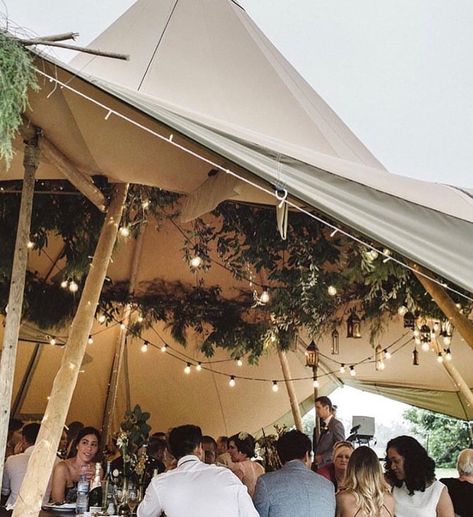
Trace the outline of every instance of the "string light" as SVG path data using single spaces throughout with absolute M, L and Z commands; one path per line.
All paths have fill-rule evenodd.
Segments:
M 318 388 L 320 387 L 320 383 L 319 383 L 318 379 L 314 379 L 313 382 L 313 386 L 314 388 Z
M 167 350 L 168 346 L 167 344 L 163 344 L 161 347 L 161 352 L 165 353 Z
M 430 349 L 430 344 L 427 342 L 423 342 L 421 346 L 421 347 L 424 352 L 428 352 Z M 416 343 L 417 345 L 417 342 Z
M 142 208 L 146 210 L 150 205 L 150 201 L 148 200 L 144 200 L 142 203 Z
M 186 367 L 184 369 L 184 373 L 188 375 L 189 374 L 191 373 L 191 363 L 187 363 Z
M 196 366 L 196 371 L 200 372 L 202 369 L 202 363 L 200 362 L 198 362 Z
M 259 299 L 261 303 L 266 304 L 270 301 L 270 297 L 269 293 L 267 289 L 264 289 Z
M 89 335 L 88 340 L 89 341 L 87 341 L 89 345 L 92 345 L 94 342 L 92 335 Z
M 62 287 L 60 288 L 66 289 L 68 286 L 68 282 L 67 280 L 63 280 L 60 285 Z
M 452 355 L 451 350 L 452 349 L 448 348 L 447 349 L 445 352 L 445 358 L 447 361 L 451 361 L 452 359 Z
M 137 318 L 137 322 L 140 323 L 142 323 L 144 321 L 144 317 L 140 314 Z
M 99 323 L 104 323 L 106 320 L 106 316 L 103 314 L 101 314 L 98 319 Z
M 331 296 L 335 296 L 337 294 L 337 290 L 335 286 L 331 285 L 330 285 L 327 290 L 328 294 Z
M 384 349 L 384 357 L 386 360 L 390 360 L 392 357 L 392 355 L 390 351 L 386 349 Z
M 239 358 L 237 358 L 236 361 L 236 363 L 238 367 L 242 367 L 243 365 L 243 361 Z
M 190 263 L 191 267 L 195 269 L 199 268 L 202 264 L 202 259 L 200 256 L 196 255 L 197 256 L 192 257 L 190 261 Z
M 236 383 L 235 378 L 234 376 L 230 376 L 229 385 L 231 388 L 235 387 Z
M 78 285 L 75 281 L 71 281 L 69 284 L 69 291 L 74 293 L 78 291 Z
M 31 241 L 28 241 L 27 246 L 28 249 L 33 249 L 35 245 L 35 243 Z
M 350 375 L 353 377 L 357 376 L 356 375 L 356 371 L 354 366 L 352 366 L 354 365 L 350 366 Z
M 443 353 L 439 352 L 437 357 L 437 361 L 440 363 L 443 363 L 444 359 L 442 354 Z
M 121 330 L 125 330 L 126 328 L 126 326 L 124 322 L 121 322 L 120 324 L 120 328 Z
M 122 226 L 121 228 L 120 226 L 119 232 L 122 237 L 126 238 L 130 236 L 130 228 L 126 226 Z
M 53 346 L 57 344 L 57 342 L 55 338 L 53 337 L 51 337 L 49 342 L 51 346 L 52 344 Z
M 404 316 L 408 311 L 407 307 L 406 307 L 403 305 L 398 308 L 398 313 L 400 316 Z
M 279 389 L 278 382 L 276 380 L 273 380 L 272 383 L 272 391 L 276 393 L 276 391 L 277 393 Z
M 257 189 L 269 194 L 275 195 L 273 192 L 254 182 L 237 174 L 231 170 L 223 167 L 217 163 L 191 150 L 180 144 L 173 141 L 172 135 L 169 137 L 164 136 L 137 122 L 117 111 L 112 110 L 102 103 L 93 98 L 82 93 L 72 87 L 68 84 L 63 82 L 41 70 L 36 68 L 35 71 L 61 87 L 65 88 L 83 98 L 107 111 L 107 118 L 112 112 L 121 119 L 164 141 L 168 142 L 172 145 L 186 153 L 197 158 L 206 163 L 209 164 L 226 173 L 241 180 Z M 387 257 L 382 261 L 385 262 L 392 260 L 401 266 L 407 269 L 418 273 L 437 284 L 445 287 L 449 290 L 473 302 L 473 299 L 460 292 L 435 278 L 425 274 L 397 259 L 391 256 L 391 251 L 385 248 L 382 253 Z M 298 204 L 287 199 L 285 202 L 294 208 L 325 225 L 333 228 L 333 225 L 309 211 L 299 206 Z M 339 231 L 356 242 L 368 247 L 375 251 L 371 246 L 359 238 L 339 228 L 335 228 L 330 235 L 333 236 Z
M 141 352 L 146 352 L 148 351 L 149 343 L 148 341 L 144 341 L 143 345 L 141 347 Z
M 340 370 L 339 370 L 341 374 L 344 374 L 346 370 L 345 368 L 345 364 L 342 363 L 340 367 Z

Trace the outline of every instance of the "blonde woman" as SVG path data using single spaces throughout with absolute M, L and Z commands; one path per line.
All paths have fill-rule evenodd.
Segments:
M 379 461 L 374 451 L 368 447 L 362 446 L 353 451 L 348 464 L 344 490 L 338 493 L 336 497 L 337 503 L 336 517 L 394 517 L 394 500 L 390 492 L 389 485 L 385 482 L 383 472 Z
M 345 481 L 348 463 L 354 449 L 352 443 L 347 441 L 341 441 L 334 444 L 332 456 L 333 462 L 326 465 L 318 469 L 316 472 L 320 475 L 331 481 L 334 485 L 336 492 L 343 489 L 345 485 Z

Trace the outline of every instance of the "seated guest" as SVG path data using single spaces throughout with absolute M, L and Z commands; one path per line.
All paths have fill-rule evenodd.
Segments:
M 367 446 L 361 446 L 353 451 L 348 464 L 345 482 L 345 489 L 339 492 L 336 497 L 337 505 L 336 517 L 394 517 L 394 500 L 390 492 L 390 488 L 385 480 L 379 460 L 375 452 Z
M 89 480 L 93 478 L 95 471 L 95 462 L 97 461 L 100 439 L 100 434 L 98 430 L 92 427 L 85 427 L 80 430 L 74 443 L 71 448 L 71 452 L 75 455 L 56 464 L 53 470 L 51 498 L 53 503 L 74 502 L 77 497 L 77 486 L 81 473 L 85 473 Z
M 449 494 L 452 500 L 455 514 L 460 517 L 470 517 L 473 513 L 473 449 L 465 449 L 460 452 L 457 461 L 457 469 L 459 474 L 459 478 L 445 478 L 439 480 L 447 486 Z
M 169 447 L 177 462 L 176 468 L 153 478 L 137 511 L 137 517 L 159 517 L 162 512 L 171 517 L 259 517 L 255 509 L 245 487 L 228 469 L 211 465 L 207 465 L 201 461 L 202 453 L 202 433 L 199 427 L 192 425 L 185 425 L 173 429 L 170 433 L 168 441 Z
M 323 517 L 333 517 L 335 512 L 335 505 L 334 486 L 327 480 L 310 470 L 310 463 L 311 441 L 305 434 L 297 430 L 293 430 L 281 435 L 276 446 L 283 467 L 277 471 L 265 474 L 258 478 L 254 498 L 254 503 L 261 517 L 306 517 L 310 516 Z
M 36 423 L 25 424 L 22 430 L 22 437 L 20 442 L 23 452 L 10 456 L 5 463 L 4 467 L 2 487 L 2 495 L 9 495 L 5 505 L 10 506 L 15 504 L 23 479 L 26 473 L 28 462 L 33 451 L 35 442 L 40 429 L 40 424 Z M 51 486 L 49 482 L 44 498 L 44 502 L 48 502 Z
M 17 446 L 18 446 L 22 439 L 21 430 L 23 426 L 23 422 L 18 419 L 13 418 L 9 420 L 7 440 L 6 450 L 5 455 L 5 459 L 12 455 L 17 454 L 23 451 L 19 451 Z
M 396 517 L 454 517 L 452 502 L 446 487 L 435 478 L 435 461 L 428 456 L 427 452 L 417 440 L 408 436 L 400 436 L 389 441 L 387 445 L 386 472 L 386 478 L 393 486 L 393 493 L 396 511 Z
M 207 464 L 216 464 L 217 460 L 217 444 L 215 440 L 211 436 L 205 435 L 202 439 L 202 445 L 204 456 L 204 462 Z
M 232 464 L 231 457 L 228 451 L 229 440 L 227 436 L 220 436 L 217 440 L 217 462 L 224 465 L 228 467 Z
M 163 461 L 165 452 L 167 445 L 166 440 L 162 438 L 156 438 L 152 436 L 149 440 L 146 451 L 147 457 L 143 479 L 143 488 L 146 489 L 154 476 L 165 472 L 166 468 Z M 122 463 L 121 468 L 124 467 Z
M 251 497 L 253 497 L 258 477 L 265 473 L 264 467 L 255 461 L 250 460 L 255 457 L 255 439 L 249 434 L 245 432 L 241 432 L 229 438 L 229 451 L 232 463 L 230 467 L 232 471 L 242 482 L 246 486 Z
M 66 457 L 72 457 L 75 455 L 74 451 L 71 452 L 72 445 L 73 445 L 79 433 L 84 426 L 83 422 L 78 421 L 74 421 L 66 425 L 67 443 L 67 450 Z
M 344 488 L 345 477 L 349 460 L 354 448 L 351 442 L 343 441 L 335 443 L 333 450 L 333 462 L 326 465 L 317 470 L 317 473 L 329 480 L 333 483 L 336 491 Z

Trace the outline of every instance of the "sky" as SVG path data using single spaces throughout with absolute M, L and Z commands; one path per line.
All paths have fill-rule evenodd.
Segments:
M 471 62 L 473 47 L 473 3 L 468 0 L 399 0 L 393 1 L 363 0 L 238 0 L 260 28 L 309 83 L 320 94 L 379 160 L 393 173 L 465 187 L 473 187 L 473 175 L 470 171 L 473 163 L 473 69 Z M 132 4 L 134 0 L 82 0 L 78 2 L 63 0 L 0 0 L 0 13 L 8 13 L 10 21 L 41 35 L 70 31 L 80 32 L 79 44 L 85 45 L 89 42 Z M 73 57 L 71 53 L 60 51 L 59 56 L 66 61 Z

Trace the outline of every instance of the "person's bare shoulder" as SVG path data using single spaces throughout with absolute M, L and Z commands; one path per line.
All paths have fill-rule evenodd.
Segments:
M 345 508 L 347 508 L 354 505 L 356 501 L 356 499 L 353 493 L 345 491 L 340 491 L 342 492 L 337 493 L 336 497 L 337 505 L 339 505 Z

